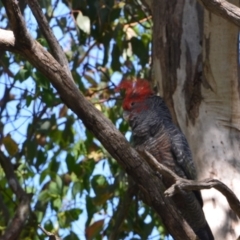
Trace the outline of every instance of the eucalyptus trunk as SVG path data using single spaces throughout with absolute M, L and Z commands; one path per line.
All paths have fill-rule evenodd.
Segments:
M 171 111 L 174 120 L 180 127 L 188 139 L 199 174 L 199 179 L 216 178 L 223 182 L 233 190 L 236 195 L 240 197 L 240 109 L 238 63 L 239 54 L 238 49 L 238 38 L 239 32 L 238 28 L 226 20 L 207 11 L 196 0 L 181 0 L 175 1 L 157 0 L 148 3 L 152 10 L 154 26 L 153 33 L 153 77 L 159 88 L 159 92 L 164 98 Z M 230 209 L 224 196 L 215 190 L 202 191 L 204 202 L 204 213 L 216 239 L 236 239 L 240 234 L 240 226 L 236 216 Z M 239 1 L 229 1 L 238 6 Z

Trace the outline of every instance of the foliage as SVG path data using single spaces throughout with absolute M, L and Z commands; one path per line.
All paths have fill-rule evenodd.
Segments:
M 21 239 L 45 239 L 45 234 L 37 230 L 39 224 L 48 231 L 55 233 L 65 239 L 101 239 L 105 236 L 109 236 L 115 228 L 115 222 L 120 208 L 124 201 L 130 185 L 127 176 L 115 161 L 69 109 L 64 105 L 54 89 L 43 75 L 18 55 L 6 54 L 1 56 L 0 76 L 1 111 L 0 134 L 1 148 L 6 156 L 10 157 L 20 183 L 24 188 L 26 192 L 32 194 L 31 213 L 27 224 L 22 233 Z M 115 95 L 113 88 L 123 78 L 129 77 L 148 76 L 151 41 L 151 18 L 142 4 L 137 1 L 92 0 L 88 1 L 68 0 L 57 1 L 40 0 L 41 6 L 53 31 L 65 52 L 75 81 L 85 96 L 115 124 L 123 134 L 129 137 L 128 127 L 121 117 L 121 106 Z M 124 209 L 125 215 L 118 238 L 147 239 L 152 233 L 157 234 L 154 239 L 164 238 L 164 230 L 156 215 L 144 204 L 136 191 L 133 196 L 128 209 Z M 15 197 L 8 186 L 4 172 L 0 168 L 0 199 L 1 203 L 0 214 L 0 232 L 3 232 L 13 215 L 17 205 Z M 24 14 L 29 31 L 47 50 L 48 46 L 29 9 L 25 7 Z M 1 27 L 8 27 L 8 22 L 4 9 L 0 4 Z

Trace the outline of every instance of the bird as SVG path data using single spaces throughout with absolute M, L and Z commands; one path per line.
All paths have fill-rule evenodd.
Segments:
M 124 91 L 124 98 L 122 103 L 123 113 L 123 117 L 129 124 L 132 131 L 132 135 L 133 147 L 136 149 L 145 150 L 155 157 L 157 161 L 167 167 L 182 178 L 194 180 L 197 178 L 197 173 L 189 145 L 185 136 L 178 127 L 174 124 L 169 110 L 163 99 L 159 96 L 155 94 L 151 87 L 149 82 L 145 79 L 137 79 L 136 81 L 128 80 L 122 80 L 115 90 L 117 92 Z M 172 198 L 178 210 L 191 227 L 200 240 L 214 240 L 214 237 L 205 217 L 204 213 L 202 209 L 203 205 L 203 201 L 200 191 L 193 191 L 191 192 L 183 192 L 175 194 Z M 174 183 L 170 180 L 163 177 L 162 180 L 166 188 L 168 188 Z

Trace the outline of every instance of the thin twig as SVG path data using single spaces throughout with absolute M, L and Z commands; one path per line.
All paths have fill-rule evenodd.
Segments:
M 235 5 L 224 0 L 197 0 L 202 4 L 203 4 L 206 9 L 215 14 L 229 21 L 239 27 L 240 27 L 240 8 Z
M 46 236 L 47 235 L 49 238 L 49 240 L 61 240 L 58 236 L 52 233 L 47 231 L 42 227 L 39 225 L 38 224 L 38 228 L 42 230 Z
M 84 56 L 80 56 L 82 57 L 78 60 L 78 65 L 82 64 L 82 63 L 86 57 L 87 57 L 89 53 L 97 44 L 96 40 L 93 44 L 91 44 L 87 50 L 83 55 Z
M 69 76 L 69 77 L 73 78 L 72 77 L 70 70 L 68 66 L 68 61 L 62 49 L 52 31 L 45 16 L 42 12 L 41 8 L 38 1 L 36 0 L 27 0 L 28 4 L 36 19 L 42 32 L 48 43 L 53 54 L 53 55 L 60 65 L 62 65 L 65 69 Z

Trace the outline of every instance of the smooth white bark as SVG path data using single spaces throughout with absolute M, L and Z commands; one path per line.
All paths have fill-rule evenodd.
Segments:
M 199 179 L 204 179 L 209 177 L 218 179 L 223 182 L 234 191 L 237 196 L 240 196 L 240 107 L 238 65 L 239 52 L 238 51 L 238 43 L 239 30 L 236 26 L 220 17 L 213 14 L 206 10 L 204 12 L 204 30 L 203 49 L 201 48 L 199 36 L 199 26 L 196 14 L 190 1 L 186 1 L 183 19 L 183 24 L 181 65 L 178 71 L 178 81 L 177 88 L 173 96 L 174 100 L 174 106 L 179 123 L 189 142 L 199 173 Z M 206 190 L 202 192 L 204 200 L 204 209 L 207 220 L 214 234 L 215 238 L 219 240 L 224 239 L 230 240 L 235 239 L 240 235 L 240 225 L 238 219 L 234 218 L 232 213 L 225 198 L 215 190 Z M 189 47 L 192 61 L 194 66 L 202 49 L 203 53 L 203 77 L 201 87 L 202 100 L 199 109 L 199 111 L 194 123 L 188 119 L 185 105 L 183 92 L 186 75 L 186 43 Z M 239 1 L 233 0 L 232 3 L 237 5 Z

